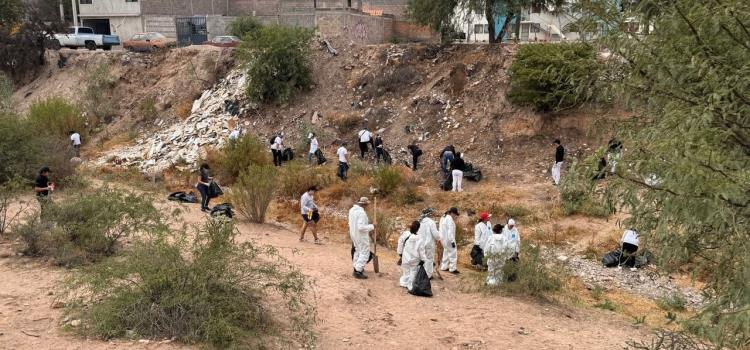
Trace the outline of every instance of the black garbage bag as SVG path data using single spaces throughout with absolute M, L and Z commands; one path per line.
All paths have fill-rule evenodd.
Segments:
M 327 162 L 327 160 L 320 149 L 318 149 L 317 151 L 316 149 L 315 156 L 317 157 L 318 161 L 318 165 L 321 165 Z
M 466 163 L 464 168 L 463 171 L 463 177 L 471 181 L 477 182 L 481 181 L 482 177 L 482 173 L 480 169 L 476 168 L 470 163 Z
M 174 192 L 172 193 L 168 196 L 168 200 L 173 201 L 175 201 L 183 203 L 195 203 L 199 202 L 195 194 L 191 192 L 192 193 L 181 192 L 183 191 L 177 191 L 179 192 Z
M 290 148 L 286 148 L 282 153 L 282 161 L 286 162 L 288 161 L 292 161 L 294 158 L 294 154 L 292 149 Z
M 472 261 L 472 265 L 483 265 L 484 256 L 483 251 L 478 245 L 474 245 L 470 253 L 471 261 Z
M 220 186 L 214 181 L 213 180 L 210 184 L 208 194 L 210 199 L 211 198 L 215 198 L 220 196 L 224 194 Z
M 228 203 L 224 203 L 214 206 L 211 210 L 210 216 L 215 217 L 224 216 L 231 219 L 233 216 L 232 205 Z
M 391 156 L 389 152 L 385 150 L 383 150 L 383 160 L 386 164 L 390 165 L 393 164 L 393 161 Z
M 424 267 L 424 262 L 420 262 L 419 269 L 413 282 L 412 288 L 409 291 L 410 294 L 417 296 L 432 297 L 433 295 L 431 288 L 431 282 L 429 277 Z
M 448 174 L 443 180 L 441 183 L 440 188 L 445 191 L 451 191 L 452 189 L 452 178 L 451 174 Z
M 620 264 L 621 252 L 620 250 L 616 250 L 608 253 L 603 256 L 602 261 L 603 265 L 607 267 L 616 267 Z

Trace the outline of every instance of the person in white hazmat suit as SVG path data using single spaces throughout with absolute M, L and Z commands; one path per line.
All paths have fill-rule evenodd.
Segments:
M 439 229 L 441 242 L 443 247 L 443 254 L 440 267 L 441 271 L 448 271 L 454 274 L 458 274 L 457 264 L 456 226 L 455 221 L 459 215 L 458 209 L 455 207 L 451 207 L 440 220 Z
M 488 212 L 482 212 L 480 215 L 480 221 L 475 226 L 475 230 L 474 245 L 471 252 L 472 264 L 481 268 L 483 265 L 484 250 L 487 240 L 492 234 L 492 225 L 489 220 L 491 216 Z
M 508 240 L 506 235 L 503 234 L 504 225 L 498 224 L 492 228 L 492 234 L 487 240 L 484 251 L 488 266 L 486 284 L 489 286 L 495 286 L 502 282 L 504 278 L 502 270 L 507 260 L 513 256 L 513 249 Z
M 507 224 L 503 230 L 503 235 L 505 235 L 507 240 L 508 240 L 508 244 L 510 248 L 513 252 L 513 259 L 517 259 L 520 252 L 520 248 L 521 242 L 520 235 L 516 226 L 516 223 L 514 219 L 510 218 L 507 223 Z
M 421 225 L 418 221 L 414 221 L 410 226 L 410 230 L 403 233 L 405 237 L 404 240 L 399 242 L 401 245 L 400 250 L 401 260 L 401 267 L 402 273 L 399 282 L 400 286 L 406 288 L 411 291 L 413 287 L 413 283 L 419 269 L 420 262 L 425 261 L 427 257 L 424 245 L 418 234 Z
M 355 203 L 349 212 L 348 217 L 350 237 L 355 249 L 353 256 L 353 277 L 360 279 L 365 279 L 368 277 L 364 273 L 364 269 L 369 260 L 370 254 L 370 240 L 369 233 L 374 230 L 374 225 L 369 223 L 369 220 L 364 208 L 370 203 L 367 197 L 361 197 L 359 201 Z
M 420 227 L 418 235 L 423 242 L 426 255 L 424 266 L 427 274 L 431 279 L 434 271 L 435 247 L 435 241 L 441 238 L 435 222 L 429 216 L 435 213 L 433 208 L 427 208 L 422 211 L 420 222 Z

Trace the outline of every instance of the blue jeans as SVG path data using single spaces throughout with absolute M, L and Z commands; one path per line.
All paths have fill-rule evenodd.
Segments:
M 201 209 L 205 209 L 205 210 L 209 209 L 208 204 L 210 200 L 209 193 L 209 187 L 201 183 L 199 183 L 196 187 L 199 192 L 200 192 L 201 196 Z
M 338 174 L 337 174 L 342 180 L 346 180 L 347 178 L 347 172 L 349 167 L 347 162 L 339 162 L 339 167 Z

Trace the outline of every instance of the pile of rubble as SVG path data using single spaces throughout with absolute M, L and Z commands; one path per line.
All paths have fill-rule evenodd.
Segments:
M 680 294 L 686 301 L 688 307 L 696 309 L 702 307 L 705 301 L 703 296 L 699 291 L 692 288 L 678 286 L 669 275 L 662 273 L 652 266 L 636 269 L 624 267 L 620 269 L 604 267 L 601 262 L 588 259 L 582 256 L 575 255 L 571 256 L 560 255 L 556 258 L 563 263 L 571 272 L 580 277 L 589 289 L 593 289 L 598 286 L 606 290 L 611 289 L 623 289 L 646 297 L 653 300 Z
M 183 121 L 178 121 L 175 125 L 168 126 L 168 122 L 162 119 L 156 120 L 155 125 L 162 128 L 157 133 L 145 136 L 135 141 L 134 145 L 124 148 L 111 151 L 99 159 L 98 166 L 109 165 L 137 168 L 144 173 L 155 174 L 171 167 L 192 167 L 200 159 L 202 151 L 209 147 L 220 147 L 227 141 L 230 131 L 230 124 L 237 124 L 239 116 L 249 108 L 255 108 L 244 103 L 244 90 L 246 75 L 240 70 L 234 70 L 212 88 L 205 91 L 193 104 L 190 116 Z

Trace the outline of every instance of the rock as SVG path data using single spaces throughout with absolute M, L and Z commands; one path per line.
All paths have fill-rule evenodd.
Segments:
M 71 325 L 69 326 L 75 327 L 79 327 L 81 324 L 81 320 L 77 319 L 76 320 L 72 320 L 69 324 Z
M 317 124 L 319 121 L 319 117 L 320 119 L 319 113 L 316 111 L 315 111 L 312 116 L 311 123 L 313 124 Z
M 54 309 L 57 309 L 62 308 L 66 305 L 62 302 L 60 301 L 56 301 L 52 303 L 51 307 Z
M 557 258 L 558 261 L 565 262 L 569 259 L 568 257 L 563 255 L 559 255 Z

